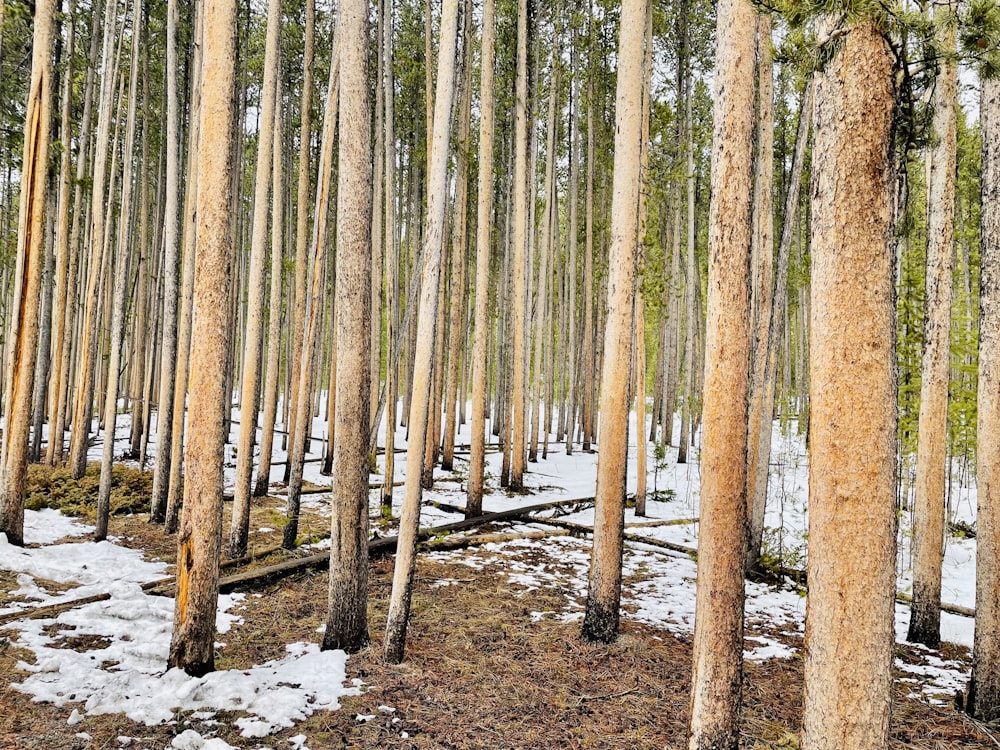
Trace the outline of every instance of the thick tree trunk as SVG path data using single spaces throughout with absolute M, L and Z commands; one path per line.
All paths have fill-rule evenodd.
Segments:
M 978 485 L 976 587 L 976 614 L 972 674 L 968 689 L 966 708 L 970 715 L 984 721 L 993 721 L 1000 717 L 1000 561 L 1000 504 L 997 499 L 1000 488 L 1000 348 L 1000 80 L 995 78 L 982 80 L 980 107 L 982 142 L 981 247 L 981 315 L 979 341 L 977 433 L 977 475 Z
M 233 97 L 235 70 L 236 6 L 234 0 L 206 0 L 203 13 L 201 139 L 196 157 L 200 166 L 197 198 L 198 244 L 194 288 L 193 327 L 190 378 L 190 410 L 185 461 L 185 500 L 178 538 L 177 592 L 169 664 L 197 677 L 214 669 L 214 649 L 222 527 L 223 451 L 226 438 L 224 428 L 230 397 L 225 391 L 224 361 L 230 340 L 230 293 L 232 246 L 232 166 L 230 160 L 233 132 Z
M 805 693 L 802 747 L 808 750 L 881 750 L 887 747 L 892 693 L 892 663 L 894 606 L 896 413 L 890 195 L 890 154 L 894 108 L 892 53 L 878 22 L 869 16 L 856 20 L 825 69 L 817 74 L 813 163 L 812 233 L 811 402 L 809 501 L 809 595 L 806 630 Z
M 629 362 L 634 328 L 633 311 L 634 307 L 641 145 L 644 28 L 649 0 L 624 0 L 622 5 L 617 79 L 611 238 L 608 289 L 608 315 L 605 330 L 600 402 L 601 426 L 600 440 L 601 446 L 597 480 L 593 551 L 590 565 L 588 594 L 582 634 L 589 641 L 610 642 L 617 638 L 620 612 L 623 517 L 626 483 L 630 376 L 628 367 L 620 364 Z
M 428 208 L 418 313 L 414 371 L 411 386 L 410 414 L 408 423 L 410 449 L 407 453 L 405 497 L 399 529 L 399 541 L 388 612 L 383 656 L 391 663 L 399 663 L 403 659 L 415 568 L 415 557 L 422 491 L 421 472 L 429 419 L 429 407 L 432 401 L 430 371 L 433 360 L 440 274 L 442 263 L 443 235 L 447 197 L 447 175 L 457 39 L 458 0 L 443 0 L 440 32 L 440 46 L 428 193 Z
M 31 75 L 26 106 L 18 218 L 17 251 L 10 327 L 7 332 L 4 378 L 4 401 L 6 421 L 0 444 L 0 530 L 11 544 L 23 546 L 24 499 L 27 479 L 27 457 L 39 317 L 39 300 L 44 248 L 44 222 L 48 185 L 48 159 L 52 65 L 51 61 L 55 21 L 55 0 L 39 0 L 35 6 L 32 45 Z
M 936 649 L 940 644 L 940 614 L 946 479 L 950 336 L 953 267 L 957 117 L 957 62 L 947 57 L 941 61 L 933 92 L 933 138 L 928 160 L 928 241 L 926 263 L 926 304 L 918 428 L 918 437 L 913 528 L 913 599 L 907 639 Z M 938 5 L 934 14 L 937 41 L 945 55 L 954 53 L 956 42 L 955 15 L 949 5 Z
M 324 649 L 343 649 L 352 654 L 368 644 L 367 609 L 368 587 L 368 520 L 370 415 L 369 398 L 372 295 L 370 258 L 372 197 L 372 168 L 370 160 L 370 111 L 368 97 L 368 0 L 341 0 L 339 15 L 339 33 L 343 41 L 341 46 L 340 121 L 335 312 L 337 329 L 336 428 L 333 461 L 333 496 L 329 590 L 329 615 L 322 645 Z
M 691 704 L 690 750 L 735 750 L 739 744 L 743 643 L 744 555 L 746 540 L 746 499 L 745 495 L 748 375 L 750 344 L 748 268 L 749 264 L 753 150 L 754 10 L 747 0 L 722 0 L 718 7 L 714 113 L 709 222 L 709 267 L 701 472 L 700 524 Z M 697 290 L 689 285 L 689 316 Z M 697 327 L 689 319 L 689 339 Z

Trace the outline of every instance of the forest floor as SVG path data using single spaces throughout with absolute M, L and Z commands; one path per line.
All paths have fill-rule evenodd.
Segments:
M 139 711 L 99 678 L 118 679 L 129 669 L 119 643 L 147 640 L 140 626 L 152 609 L 163 612 L 158 639 L 168 638 L 172 599 L 144 594 L 116 606 L 135 608 L 130 632 L 101 631 L 84 611 L 101 603 L 73 609 L 55 619 L 11 622 L 0 635 L 0 750 L 128 748 L 312 748 L 684 748 L 691 658 L 688 610 L 668 599 L 691 594 L 694 565 L 687 556 L 632 544 L 626 555 L 622 636 L 611 646 L 585 644 L 578 636 L 589 540 L 562 536 L 543 541 L 523 540 L 419 555 L 405 663 L 394 667 L 382 661 L 380 644 L 392 574 L 392 557 L 373 560 L 370 579 L 370 648 L 347 659 L 342 674 L 333 669 L 328 678 L 344 687 L 332 702 L 314 687 L 288 727 L 270 726 L 267 736 L 253 737 L 252 711 L 174 709 L 169 691 Z M 742 734 L 745 748 L 797 748 L 802 698 L 802 625 L 784 620 L 775 594 L 803 601 L 789 584 L 747 584 L 758 610 L 775 616 L 748 617 Z M 317 644 L 326 618 L 327 575 L 321 572 L 305 572 L 225 600 L 217 662 L 219 672 L 247 676 L 256 665 L 278 664 L 294 651 L 287 644 Z M 997 748 L 999 731 L 975 724 L 956 709 L 935 665 L 968 673 L 968 648 L 949 645 L 940 653 L 898 644 L 892 748 Z M 174 544 L 140 515 L 117 515 L 111 521 L 114 544 L 85 542 L 86 527 L 30 512 L 30 524 L 40 540 L 27 554 L 51 553 L 49 560 L 89 559 L 143 572 L 135 580 L 151 580 L 163 575 L 164 565 L 140 568 L 152 561 L 173 562 Z M 0 573 L 0 612 L 85 593 L 35 561 L 30 582 L 23 573 Z M 251 552 L 280 543 L 282 499 L 273 497 L 254 508 Z M 103 663 L 77 674 L 45 660 L 68 656 L 65 649 Z M 304 535 L 328 525 L 320 502 L 305 508 Z M 298 681 L 290 677 L 264 689 L 266 700 L 281 703 Z M 50 692 L 38 680 L 64 681 L 65 693 Z M 292 553 L 281 552 L 252 564 L 263 567 Z M 155 705 L 166 706 L 169 713 L 148 725 L 142 716 L 155 720 Z M 541 525 L 514 524 L 493 531 L 539 529 Z M 40 649 L 39 638 L 62 652 Z M 53 539 L 67 530 L 75 536 Z

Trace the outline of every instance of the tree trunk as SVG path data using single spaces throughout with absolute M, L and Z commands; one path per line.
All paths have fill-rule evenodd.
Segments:
M 489 333 L 489 274 L 493 200 L 494 60 L 495 39 L 494 16 L 494 0 L 484 0 L 481 48 L 481 59 L 487 63 L 481 65 L 480 99 L 480 122 L 476 252 L 476 265 L 473 354 L 472 361 L 472 409 L 470 447 L 470 461 L 466 515 L 471 518 L 482 514 L 485 455 L 485 439 L 487 352 Z
M 134 0 L 132 11 L 133 25 L 126 133 L 123 157 L 123 172 L 117 261 L 114 265 L 114 279 L 111 321 L 108 375 L 104 406 L 105 435 L 102 453 L 100 482 L 98 494 L 95 539 L 100 540 L 106 539 L 109 513 L 116 420 L 122 355 L 121 351 L 124 337 L 126 296 L 129 264 L 129 220 L 132 210 L 132 184 L 131 166 L 133 160 L 139 63 L 139 53 L 141 32 L 137 22 L 140 16 L 140 0 Z
M 185 458 L 185 499 L 178 537 L 177 591 L 173 630 L 168 663 L 197 677 L 214 670 L 214 650 L 222 529 L 224 426 L 231 396 L 225 392 L 224 362 L 230 339 L 230 296 L 232 245 L 232 169 L 231 162 L 234 110 L 236 7 L 234 0 L 208 0 L 203 9 L 201 135 L 197 156 L 199 176 L 197 197 L 198 243 L 194 287 L 190 382 L 190 410 Z
M 335 312 L 337 329 L 336 438 L 334 444 L 332 518 L 329 587 L 329 614 L 323 642 L 323 649 L 343 649 L 352 654 L 368 645 L 367 610 L 368 580 L 368 518 L 370 410 L 370 363 L 372 295 L 370 253 L 372 210 L 372 168 L 370 160 L 370 111 L 368 97 L 368 0 L 342 0 L 339 13 L 340 55 L 342 67 L 340 121 Z
M 428 207 L 416 337 L 415 358 L 408 423 L 410 448 L 407 453 L 405 496 L 399 530 L 399 540 L 384 641 L 384 656 L 390 663 L 399 663 L 403 659 L 415 568 L 415 557 L 422 491 L 421 472 L 429 418 L 428 410 L 432 400 L 430 371 L 434 356 L 434 345 L 443 243 L 442 243 L 447 197 L 447 177 L 457 35 L 458 0 L 443 0 L 440 30 L 440 44 L 428 193 Z
M 928 241 L 926 261 L 926 305 L 918 425 L 918 436 L 913 527 L 913 598 L 907 639 L 934 648 L 940 647 L 940 614 L 947 456 L 948 397 L 950 368 L 950 320 L 952 299 L 957 119 L 957 62 L 946 55 L 954 55 L 956 36 L 954 13 L 948 5 L 935 6 L 934 17 L 938 44 L 946 57 L 941 61 L 933 92 L 933 140 L 928 156 Z
M 397 295 L 399 259 L 399 247 L 396 224 L 396 172 L 395 168 L 396 154 L 394 119 L 394 97 L 393 18 L 392 0 L 383 0 L 385 7 L 385 17 L 383 31 L 383 78 L 385 117 L 384 157 L 385 179 L 385 242 L 386 246 L 385 269 L 386 342 L 388 347 L 386 359 L 385 404 L 386 435 L 385 440 L 385 467 L 381 503 L 383 516 L 391 518 L 395 463 L 395 429 L 398 392 L 399 355 L 400 345 L 395 340 L 399 319 Z
M 765 10 L 757 15 L 757 69 L 758 91 L 755 166 L 753 198 L 751 264 L 752 272 L 751 324 L 752 329 L 751 372 L 747 435 L 747 490 L 748 516 L 751 520 L 751 539 L 756 529 L 754 522 L 757 505 L 756 485 L 759 470 L 767 471 L 769 449 L 762 454 L 761 445 L 765 427 L 769 437 L 773 414 L 766 408 L 766 370 L 773 296 L 774 257 L 773 182 L 774 160 L 773 67 L 771 51 L 771 17 Z M 748 547 L 748 564 L 756 563 L 759 551 L 750 558 L 751 543 Z M 764 497 L 761 501 L 760 513 L 763 522 Z
M 166 128 L 166 176 L 164 216 L 163 305 L 162 315 L 163 331 L 160 352 L 160 381 L 157 405 L 156 457 L 151 502 L 150 520 L 159 523 L 165 522 L 168 495 L 173 435 L 172 409 L 175 396 L 176 366 L 178 355 L 178 295 L 180 248 L 180 155 L 179 151 L 180 121 L 179 92 L 181 84 L 178 77 L 177 46 L 178 0 L 168 0 L 166 38 L 166 79 L 165 83 L 167 103 Z
M 608 287 L 608 314 L 605 328 L 604 353 L 600 400 L 601 428 L 600 438 L 601 448 L 597 479 L 593 551 L 591 557 L 588 594 L 582 634 L 586 640 L 609 643 L 618 636 L 620 609 L 623 518 L 626 483 L 629 406 L 629 368 L 620 364 L 629 362 L 634 325 L 633 315 L 635 284 L 641 146 L 644 28 L 649 0 L 623 0 L 621 17 L 617 83 L 611 238 Z
M 745 496 L 748 374 L 750 343 L 748 270 L 749 266 L 753 151 L 754 9 L 746 0 L 722 0 L 718 5 L 714 112 L 709 221 L 709 267 L 701 472 L 700 522 L 691 704 L 690 750 L 734 750 L 738 747 L 743 653 L 744 558 L 746 539 L 746 500 Z M 696 289 L 689 285 L 689 316 L 693 311 Z M 694 178 L 689 150 L 689 190 Z M 689 338 L 693 338 L 695 323 L 689 318 Z M 689 238 L 693 226 L 689 203 Z M 693 390 L 693 371 L 689 378 Z
M 24 501 L 27 478 L 27 457 L 39 317 L 39 300 L 44 248 L 44 218 L 47 196 L 53 35 L 56 10 L 54 0 L 38 0 L 35 6 L 32 45 L 31 75 L 26 103 L 18 219 L 17 251 L 10 327 L 7 332 L 4 378 L 4 399 L 6 422 L 0 443 L 0 529 L 10 544 L 23 546 Z
M 526 434 L 525 422 L 526 388 L 526 339 L 528 298 L 526 272 L 528 261 L 528 217 L 529 185 L 533 176 L 528 170 L 528 72 L 527 68 L 528 0 L 519 0 L 518 7 L 517 33 L 514 149 L 515 153 L 512 191 L 513 207 L 512 233 L 513 237 L 511 318 L 512 366 L 511 404 L 513 409 L 510 449 L 510 489 L 517 492 L 524 490 Z
M 997 492 L 1000 487 L 1000 342 L 1000 79 L 988 78 L 982 81 L 980 108 L 982 141 L 981 246 L 981 315 L 979 341 L 977 432 L 977 473 L 978 487 L 976 585 L 976 613 L 972 673 L 967 693 L 966 711 L 981 721 L 994 721 L 1000 717 L 1000 564 L 1000 518 Z
M 281 15 L 281 0 L 269 0 L 267 16 L 260 119 L 258 134 L 250 257 L 247 279 L 247 308 L 245 325 L 240 329 L 244 331 L 243 367 L 240 389 L 240 425 L 236 461 L 236 476 L 229 543 L 226 552 L 229 559 L 237 559 L 246 555 L 250 515 L 251 481 L 253 466 L 253 446 L 256 435 L 258 394 L 260 386 L 260 367 L 265 286 L 265 268 L 271 175 L 268 169 L 272 161 L 272 151 L 275 147 L 273 122 L 276 103 Z
M 809 597 L 806 628 L 805 693 L 802 747 L 807 750 L 882 750 L 889 745 L 894 625 L 896 402 L 895 389 L 893 271 L 891 244 L 890 155 L 894 109 L 892 54 L 879 21 L 862 15 L 837 42 L 836 55 L 817 76 L 813 160 L 812 238 L 811 403 L 809 501 Z

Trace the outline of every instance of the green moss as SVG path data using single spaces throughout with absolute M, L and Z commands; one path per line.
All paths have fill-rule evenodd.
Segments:
M 34 510 L 45 508 L 57 509 L 68 515 L 92 518 L 96 517 L 96 505 L 100 479 L 100 464 L 91 462 L 80 480 L 73 480 L 69 469 L 35 465 L 29 466 L 28 483 L 25 507 Z M 115 464 L 112 469 L 112 489 L 110 499 L 111 515 L 124 515 L 149 511 L 153 473 Z

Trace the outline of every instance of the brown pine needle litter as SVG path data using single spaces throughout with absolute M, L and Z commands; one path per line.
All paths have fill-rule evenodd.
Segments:
M 582 643 L 579 622 L 552 616 L 532 617 L 533 612 L 565 612 L 569 593 L 550 587 L 528 589 L 510 582 L 500 565 L 473 567 L 461 563 L 468 551 L 458 550 L 439 560 L 420 555 L 404 664 L 390 667 L 381 659 L 381 639 L 394 559 L 377 559 L 371 565 L 369 627 L 373 645 L 348 661 L 348 677 L 364 682 L 362 695 L 345 698 L 339 711 L 323 711 L 271 737 L 251 740 L 239 736 L 230 715 L 216 715 L 219 725 L 178 714 L 176 725 L 145 727 L 118 715 L 86 716 L 78 725 L 66 725 L 74 703 L 61 708 L 35 702 L 9 685 L 26 675 L 16 664 L 34 657 L 0 636 L 0 750 L 82 750 L 123 747 L 118 737 L 132 737 L 129 748 L 164 748 L 189 725 L 207 737 L 215 734 L 237 748 L 289 747 L 288 739 L 304 733 L 309 748 L 685 748 L 691 654 L 690 639 L 623 618 L 621 638 L 610 646 Z M 217 669 L 244 668 L 286 655 L 285 645 L 300 641 L 319 642 L 327 613 L 327 575 L 311 571 L 250 591 L 238 612 L 245 620 L 222 637 L 226 645 L 217 653 Z M 797 635 L 766 634 L 799 649 L 793 658 L 745 663 L 742 746 L 748 750 L 798 747 L 802 707 L 802 642 Z M 998 747 L 998 730 L 971 721 L 950 705 L 933 705 L 908 697 L 913 685 L 897 682 L 890 747 L 923 750 Z M 171 561 L 173 545 L 141 515 L 113 517 L 111 532 L 130 546 L 148 546 L 152 555 Z M 264 549 L 279 540 L 281 500 L 267 500 L 255 505 L 251 549 Z M 527 558 L 547 557 L 544 539 L 522 550 Z M 941 656 L 968 664 L 967 650 L 949 646 Z M 912 658 L 904 647 L 896 650 L 904 661 Z M 86 638 L 64 644 L 86 646 Z M 258 534 L 258 527 L 277 529 Z

